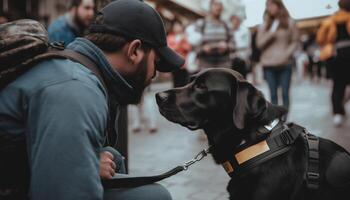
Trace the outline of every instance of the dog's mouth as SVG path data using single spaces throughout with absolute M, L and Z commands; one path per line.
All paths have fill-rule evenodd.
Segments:
M 159 109 L 161 114 L 167 119 L 172 122 L 177 123 L 193 131 L 199 129 L 203 127 L 203 123 L 204 125 L 206 122 L 206 120 L 203 120 L 199 122 L 195 122 L 197 121 L 187 119 L 186 116 L 177 109 L 174 109 L 168 108 L 164 106 L 160 106 Z
M 189 122 L 179 123 L 183 126 L 186 127 L 191 130 L 193 131 L 196 130 L 200 129 L 204 126 L 202 125 L 205 124 L 205 121 L 199 122 L 200 123 L 196 122 L 195 122 L 187 121 Z

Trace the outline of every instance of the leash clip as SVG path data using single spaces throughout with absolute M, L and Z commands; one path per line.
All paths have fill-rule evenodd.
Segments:
M 191 160 L 184 163 L 182 167 L 183 167 L 184 170 L 187 170 L 189 167 L 190 166 L 197 162 L 201 161 L 203 158 L 207 156 L 210 151 L 210 146 L 209 148 L 205 149 L 200 152 Z

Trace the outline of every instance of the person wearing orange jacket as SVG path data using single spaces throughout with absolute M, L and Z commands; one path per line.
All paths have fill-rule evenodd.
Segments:
M 331 71 L 333 83 L 332 95 L 333 119 L 333 124 L 336 126 L 341 126 L 345 120 L 344 98 L 346 87 L 350 82 L 350 65 L 350 42 L 350 0 L 339 0 L 338 4 L 340 9 L 330 17 L 323 21 L 317 33 L 317 37 L 316 39 L 321 48 L 320 59 L 327 62 Z

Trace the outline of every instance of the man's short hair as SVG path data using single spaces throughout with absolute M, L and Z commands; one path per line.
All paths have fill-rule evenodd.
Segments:
M 340 8 L 346 10 L 346 11 L 350 11 L 350 0 L 339 0 L 338 4 Z
M 89 33 L 84 37 L 89 40 L 102 50 L 109 53 L 114 52 L 116 52 L 120 50 L 129 42 L 136 38 L 129 38 L 121 34 L 111 33 L 100 33 L 92 32 L 94 33 Z M 141 47 L 145 52 L 149 52 L 151 50 L 151 46 L 147 44 L 142 41 L 142 45 Z M 101 15 L 96 17 L 94 24 L 101 24 L 103 21 L 103 15 L 102 17 Z
M 69 9 L 72 9 L 74 7 L 79 7 L 82 3 L 83 0 L 71 0 L 69 5 Z

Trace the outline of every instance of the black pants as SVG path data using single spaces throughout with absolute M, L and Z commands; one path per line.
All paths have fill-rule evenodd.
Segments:
M 333 83 L 332 97 L 331 98 L 332 100 L 333 114 L 338 114 L 345 115 L 344 103 L 344 99 L 346 87 L 350 82 L 350 58 L 340 57 L 336 58 L 326 63 L 328 64 L 331 71 Z
M 346 91 L 347 82 L 343 80 L 339 80 L 335 79 L 333 81 L 332 101 L 333 112 L 334 114 L 338 114 L 345 115 L 344 103 L 345 89 Z

